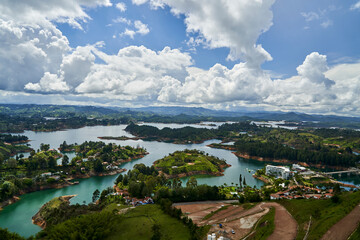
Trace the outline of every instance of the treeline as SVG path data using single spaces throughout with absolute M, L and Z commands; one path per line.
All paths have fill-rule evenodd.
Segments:
M 28 137 L 23 135 L 18 135 L 4 134 L 0 134 L 0 141 L 7 142 L 7 143 L 11 143 L 24 142 L 28 141 Z
M 128 124 L 131 118 L 126 117 L 108 118 L 101 118 L 97 119 L 93 118 L 73 116 L 69 116 L 65 118 L 61 118 L 47 119 L 43 117 L 35 116 L 30 118 L 30 117 L 11 116 L 9 115 L 0 114 L 0 132 L 4 133 L 9 132 L 23 132 L 24 130 L 39 131 L 54 131 L 66 129 L 71 129 L 80 128 L 85 126 L 89 126 L 104 125 L 104 126 L 111 125 Z
M 170 141 L 204 141 L 202 140 L 217 138 L 216 132 L 214 130 L 203 128 L 185 127 L 183 128 L 173 129 L 166 127 L 160 130 L 156 127 L 150 126 L 145 125 L 141 126 L 132 123 L 126 127 L 125 130 L 136 136 L 147 138 L 148 140 L 155 139 L 155 140 L 160 139 Z
M 235 143 L 236 150 L 242 153 L 246 153 L 251 156 L 255 156 L 260 157 L 274 159 L 285 159 L 296 162 L 304 162 L 312 164 L 319 164 L 333 166 L 339 166 L 348 167 L 355 166 L 356 163 L 360 161 L 360 156 L 356 156 L 352 154 L 345 152 L 340 154 L 336 151 L 332 151 L 320 145 L 313 146 L 319 148 L 317 149 L 306 147 L 302 149 L 295 149 L 285 145 L 277 143 L 270 142 L 250 141 L 240 140 Z
M 36 239 L 62 240 L 65 239 L 105 239 L 109 236 L 116 230 L 117 226 L 122 219 L 119 215 L 115 215 L 114 213 L 105 211 L 91 214 L 83 215 L 78 216 L 56 225 L 45 229 L 36 235 Z

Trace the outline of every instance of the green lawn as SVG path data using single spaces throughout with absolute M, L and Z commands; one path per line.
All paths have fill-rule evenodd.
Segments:
M 135 208 L 123 215 L 122 214 L 123 220 L 116 226 L 116 231 L 111 234 L 107 239 L 111 240 L 124 239 L 148 239 L 150 240 L 152 236 L 152 227 L 155 223 L 160 225 L 160 231 L 162 235 L 162 239 L 168 239 L 177 240 L 190 239 L 190 233 L 188 228 L 180 221 L 167 215 L 161 210 L 159 206 L 155 205 L 143 205 Z
M 297 239 L 303 239 L 305 235 L 310 216 L 312 216 L 312 222 L 309 233 L 308 239 L 320 239 L 323 235 L 329 228 L 340 220 L 350 212 L 360 201 L 360 191 L 354 193 L 348 192 L 342 194 L 341 199 L 339 203 L 333 203 L 331 199 L 323 200 L 310 199 L 292 200 L 282 200 L 278 202 L 286 207 L 286 208 L 292 215 L 295 218 L 299 225 Z

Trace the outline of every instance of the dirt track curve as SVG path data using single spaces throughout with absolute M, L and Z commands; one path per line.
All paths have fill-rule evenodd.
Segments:
M 292 240 L 296 238 L 297 232 L 297 228 L 298 226 L 296 221 L 288 211 L 281 205 L 277 203 L 273 202 L 268 202 L 270 203 L 262 203 L 264 208 L 265 207 L 274 207 L 275 209 L 275 227 L 274 231 L 267 240 Z

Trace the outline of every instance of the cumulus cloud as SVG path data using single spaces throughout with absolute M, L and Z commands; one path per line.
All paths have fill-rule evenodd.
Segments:
M 2 0 L 0 7 L 0 18 L 7 20 L 12 19 L 19 23 L 34 27 L 39 26 L 47 26 L 52 25 L 50 21 L 54 21 L 68 23 L 74 27 L 82 29 L 80 22 L 86 22 L 90 17 L 86 13 L 82 7 L 113 6 L 109 0 L 78 0 L 80 1 L 66 0 L 61 1 L 55 0 L 47 0 L 45 4 L 44 1 L 40 0 L 15 1 L 11 0 Z
M 70 90 L 68 86 L 62 77 L 59 78 L 58 75 L 49 73 L 50 72 L 45 72 L 44 76 L 41 78 L 39 83 L 29 83 L 25 85 L 25 89 L 28 90 L 39 92 L 62 92 Z
M 81 93 L 94 93 L 98 94 L 101 93 L 117 95 L 128 95 L 128 97 L 135 98 L 141 96 L 150 99 L 156 98 L 158 93 L 161 89 L 169 76 L 178 79 L 184 78 L 186 73 L 186 67 L 192 64 L 191 58 L 188 54 L 180 52 L 179 50 L 166 47 L 161 51 L 157 52 L 150 50 L 143 46 L 138 47 L 134 46 L 130 46 L 120 50 L 117 55 L 108 55 L 100 51 L 95 51 L 95 54 L 107 64 L 97 64 L 93 66 L 91 71 L 82 83 L 76 88 L 76 92 Z
M 116 8 L 120 10 L 121 12 L 125 12 L 127 8 L 125 3 L 124 2 L 120 2 L 116 4 Z
M 133 39 L 136 34 L 145 35 L 149 33 L 150 31 L 147 25 L 143 23 L 139 20 L 135 20 L 133 24 L 135 29 L 133 30 L 126 28 L 124 32 L 120 35 L 130 36 L 129 37 Z M 131 25 L 132 24 L 130 20 L 125 21 L 127 19 L 119 19 L 124 21 L 123 22 L 129 24 L 127 25 Z
M 270 8 L 276 0 L 259 1 L 247 0 L 238 1 L 226 0 L 150 0 L 150 5 L 154 7 L 168 5 L 174 15 L 184 14 L 185 18 L 185 22 L 188 33 L 198 34 L 197 38 L 203 39 L 206 46 L 210 48 L 217 48 L 226 47 L 230 49 L 228 59 L 233 60 L 242 59 L 255 66 L 258 66 L 265 61 L 272 60 L 271 55 L 258 44 L 256 42 L 260 34 L 266 31 L 271 27 L 273 15 Z M 148 2 L 143 0 L 139 1 L 133 0 L 133 3 L 138 5 Z
M 52 22 L 66 22 L 73 26 L 81 29 L 81 23 L 85 22 L 91 18 L 84 12 L 84 8 L 103 6 L 111 6 L 110 0 L 81 0 L 75 2 L 71 0 L 58 1 L 54 0 L 45 1 L 37 0 L 19 1 L 3 0 L 0 5 L 0 70 L 2 74 L 0 76 L 0 89 L 19 91 L 24 90 L 26 83 L 31 83 L 36 85 L 28 85 L 27 90 L 46 89 L 45 92 L 52 88 L 45 85 L 51 75 L 45 73 L 58 75 L 60 80 L 62 75 L 58 72 L 63 61 L 64 56 L 67 56 L 71 51 L 68 40 L 55 26 Z M 63 84 L 60 91 L 68 89 Z M 35 84 L 43 79 L 42 84 Z

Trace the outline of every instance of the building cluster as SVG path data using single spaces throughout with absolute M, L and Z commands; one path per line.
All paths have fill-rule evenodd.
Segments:
M 270 195 L 270 199 L 272 200 L 285 199 L 324 199 L 333 197 L 333 191 L 332 189 L 326 190 L 322 190 L 317 188 L 313 188 L 305 186 L 293 186 L 286 189 L 288 190 L 278 192 Z

